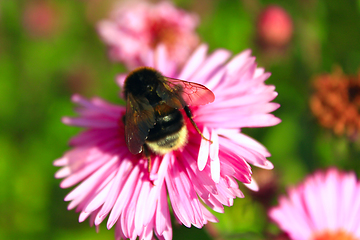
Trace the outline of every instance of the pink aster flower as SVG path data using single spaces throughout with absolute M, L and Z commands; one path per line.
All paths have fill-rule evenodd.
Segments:
M 194 31 L 198 24 L 198 17 L 195 15 L 176 8 L 169 2 L 161 2 L 157 4 L 152 4 L 141 1 L 133 4 L 123 5 L 113 11 L 110 19 L 101 21 L 98 25 L 98 31 L 102 39 L 109 48 L 109 54 L 112 60 L 122 62 L 131 69 L 146 64 L 141 59 L 149 50 L 153 50 L 158 44 L 164 44 L 169 55 L 172 60 L 176 60 L 180 64 L 184 62 L 189 55 L 199 43 L 199 37 Z
M 270 209 L 269 214 L 270 218 L 276 222 L 282 230 L 288 233 L 291 239 L 298 240 L 356 240 L 360 239 L 360 183 L 356 178 L 355 173 L 347 173 L 341 172 L 334 167 L 324 172 L 319 171 L 312 175 L 307 177 L 303 183 L 296 187 L 292 188 L 288 191 L 288 198 L 282 196 L 279 200 L 279 206 Z
M 155 68 L 166 76 L 200 83 L 212 90 L 216 97 L 213 103 L 201 106 L 190 107 L 194 116 L 194 120 L 205 137 L 212 140 L 213 144 L 201 138 L 189 121 L 186 121 L 188 136 L 187 144 L 183 147 L 165 154 L 155 156 L 152 160 L 151 173 L 148 172 L 147 161 L 142 154 L 132 155 L 128 149 L 125 140 L 124 125 L 122 119 L 126 111 L 125 107 L 108 103 L 98 98 L 87 100 L 75 94 L 71 100 L 80 106 L 77 110 L 79 116 L 74 118 L 64 117 L 63 122 L 69 125 L 84 127 L 86 130 L 71 140 L 70 145 L 74 148 L 53 163 L 62 167 L 56 174 L 56 178 L 65 178 L 61 183 L 61 187 L 66 188 L 78 185 L 66 196 L 65 201 L 71 201 L 68 208 L 75 209 L 80 212 L 79 222 L 89 217 L 91 224 L 98 226 L 108 215 L 107 228 L 115 227 L 115 239 L 128 238 L 152 239 L 154 233 L 159 239 L 172 239 L 172 231 L 169 207 L 178 221 L 188 227 L 193 226 L 200 228 L 209 221 L 214 222 L 218 220 L 207 210 L 206 205 L 217 212 L 224 212 L 224 206 L 231 206 L 235 197 L 243 197 L 236 180 L 246 184 L 251 184 L 251 168 L 249 164 L 267 169 L 274 167 L 266 158 L 271 155 L 262 145 L 238 130 L 243 127 L 262 127 L 275 125 L 281 121 L 269 113 L 280 107 L 275 103 L 270 103 L 277 95 L 273 86 L 265 85 L 264 81 L 271 75 L 255 65 L 255 59 L 248 50 L 230 59 L 231 55 L 227 50 L 218 50 L 207 56 L 207 46 L 201 45 L 187 62 L 181 72 L 177 73 L 163 46 L 154 53 L 149 55 L 147 66 Z M 117 80 L 122 85 L 125 75 L 120 75 Z

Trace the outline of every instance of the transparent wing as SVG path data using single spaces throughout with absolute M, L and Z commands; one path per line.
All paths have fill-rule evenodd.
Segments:
M 142 151 L 142 147 L 148 135 L 150 129 L 154 127 L 155 119 L 154 115 L 154 111 L 152 107 L 146 98 L 133 98 L 132 94 L 128 94 L 127 97 L 126 113 L 125 120 L 125 131 L 126 143 L 128 148 L 131 153 L 136 154 L 140 153 Z
M 192 106 L 204 105 L 212 102 L 215 100 L 215 96 L 211 90 L 210 90 L 206 87 L 200 84 L 177 79 L 170 78 L 166 78 L 168 86 L 172 91 L 173 95 L 178 98 L 184 108 L 185 105 Z

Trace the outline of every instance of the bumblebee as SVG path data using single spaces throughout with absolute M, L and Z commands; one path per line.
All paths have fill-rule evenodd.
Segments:
M 165 77 L 158 71 L 149 67 L 139 67 L 133 71 L 126 77 L 124 85 L 124 94 L 126 101 L 126 113 L 124 117 L 126 143 L 130 152 L 134 154 L 138 154 L 142 152 L 148 160 L 148 169 L 151 170 L 151 153 L 163 155 L 171 151 L 179 149 L 187 143 L 188 132 L 181 109 L 183 110 L 196 130 L 204 139 L 209 140 L 204 137 L 194 121 L 189 106 L 203 105 L 214 101 L 215 97 L 211 90 L 200 84 L 171 78 Z

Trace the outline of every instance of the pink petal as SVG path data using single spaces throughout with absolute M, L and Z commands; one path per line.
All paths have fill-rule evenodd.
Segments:
M 208 49 L 208 46 L 205 44 L 201 44 L 196 50 L 191 57 L 187 62 L 187 63 L 183 68 L 182 72 L 179 74 L 178 78 L 180 79 L 189 81 L 190 78 L 205 60 L 206 58 L 206 53 Z
M 210 146 L 210 160 L 211 172 L 211 176 L 215 183 L 219 183 L 220 179 L 220 168 L 219 149 L 219 141 L 217 133 L 214 129 L 212 129 L 211 134 L 211 139 L 213 143 Z
M 205 168 L 207 161 L 209 157 L 210 146 L 210 142 L 202 138 L 201 139 L 200 146 L 197 161 L 199 170 L 201 171 Z M 210 138 L 210 134 L 207 128 L 205 126 L 202 133 L 204 137 L 208 139 Z

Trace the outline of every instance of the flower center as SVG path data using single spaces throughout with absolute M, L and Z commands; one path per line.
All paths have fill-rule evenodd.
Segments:
M 176 27 L 175 25 L 167 22 L 156 20 L 152 20 L 150 30 L 151 28 L 151 46 L 154 48 L 160 43 L 166 44 L 167 47 L 171 47 L 171 45 L 175 43 L 177 38 L 176 38 L 178 34 L 177 35 Z
M 319 234 L 315 234 L 311 239 L 312 240 L 359 240 L 359 238 L 357 238 L 350 233 L 346 232 L 342 230 L 338 230 L 340 231 L 326 231 Z

